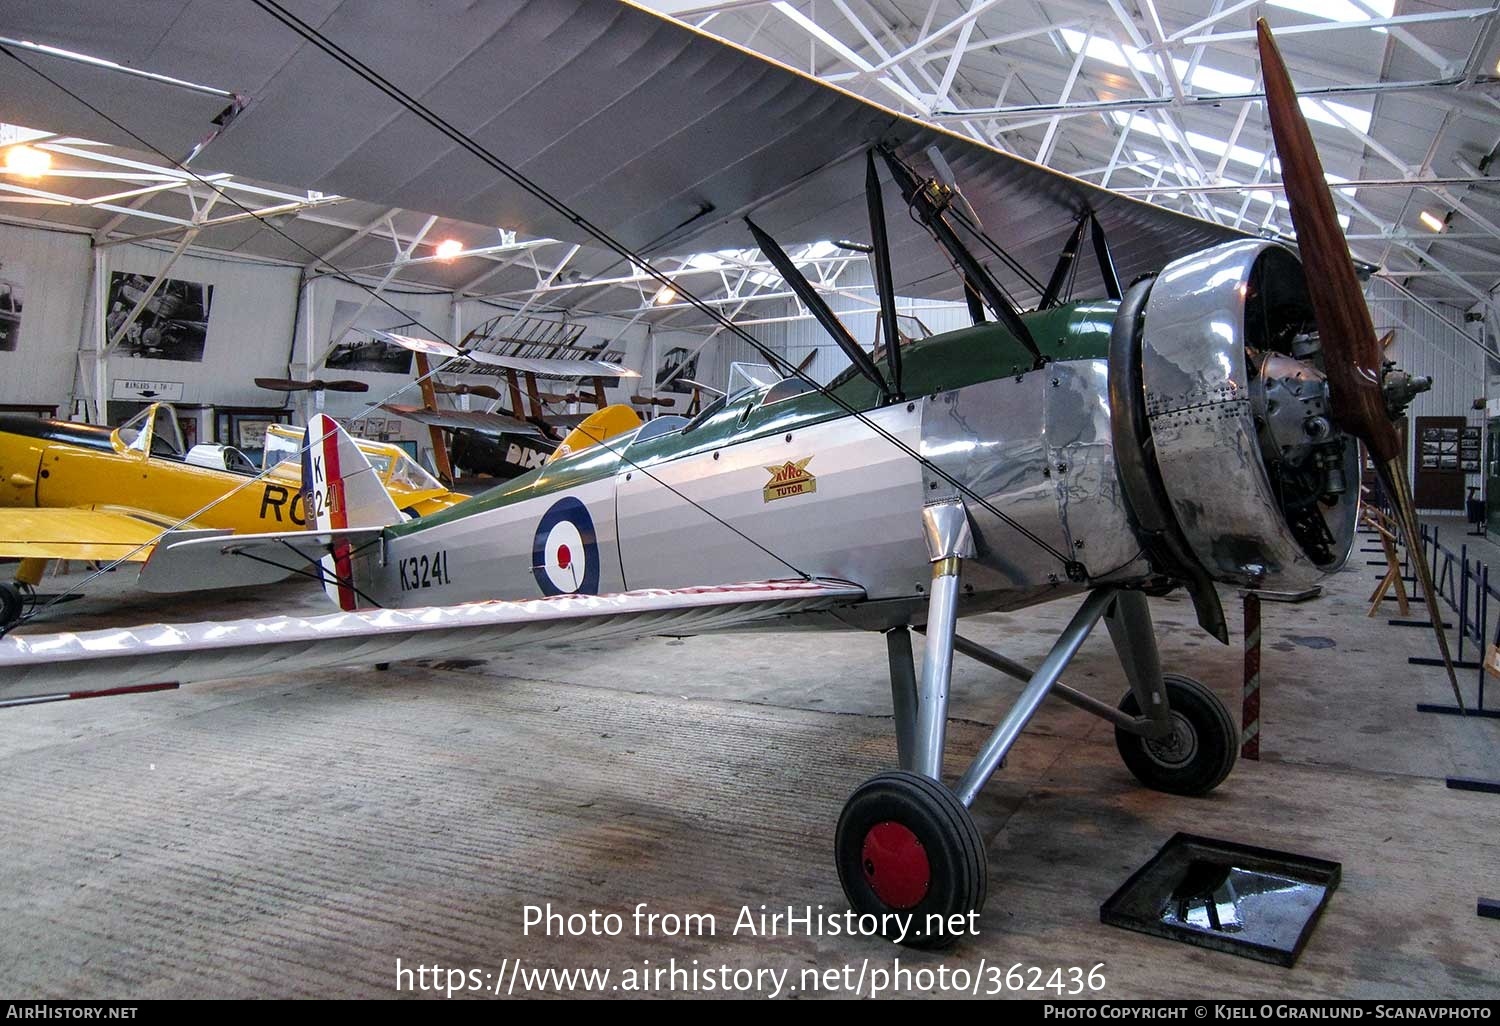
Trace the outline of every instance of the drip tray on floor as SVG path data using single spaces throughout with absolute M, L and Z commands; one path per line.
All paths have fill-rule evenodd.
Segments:
M 1327 901 L 1340 882 L 1340 863 L 1187 834 L 1177 833 L 1100 907 L 1102 923 L 1288 967 L 1295 963 Z

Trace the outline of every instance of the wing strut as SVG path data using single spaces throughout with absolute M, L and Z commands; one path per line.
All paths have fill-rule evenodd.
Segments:
M 882 149 L 881 154 L 912 212 L 929 230 L 959 268 L 967 287 L 981 296 L 1000 322 L 1032 355 L 1035 367 L 1045 366 L 1046 361 L 1017 309 L 990 274 L 959 238 L 944 216 L 945 206 L 938 203 L 915 175 L 888 150 Z
M 1121 301 L 1122 291 L 1102 224 L 1092 211 L 1084 211 L 1075 225 L 1054 268 L 1038 307 L 1041 311 L 1059 305 L 1064 287 L 1074 269 L 1085 229 L 1090 229 L 1092 243 L 1106 295 L 1112 300 Z
M 1103 226 L 1091 210 L 1088 216 L 1092 226 L 1092 241 L 1107 297 L 1118 302 L 1122 297 L 1122 292 Z
M 903 400 L 899 326 L 897 320 L 891 261 L 882 193 L 873 150 L 867 153 L 866 195 L 871 234 L 872 258 L 885 338 L 886 355 L 893 399 L 898 402 Z
M 875 384 L 881 395 L 882 405 L 892 402 L 892 391 L 871 358 L 853 337 L 816 290 L 776 241 L 747 217 L 746 222 L 760 250 L 771 262 L 781 276 L 832 338 L 861 374 Z
M 1043 295 L 1038 305 L 1039 310 L 1049 309 L 1059 304 L 1063 288 L 1072 272 L 1082 240 L 1083 233 L 1090 219 L 1090 215 L 1087 211 L 1078 220 L 1067 240 L 1050 277 Z

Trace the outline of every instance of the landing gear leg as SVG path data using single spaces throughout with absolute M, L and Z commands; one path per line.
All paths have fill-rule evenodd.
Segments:
M 892 629 L 886 633 L 899 767 L 904 770 L 911 770 L 914 756 L 918 694 L 915 680 L 910 627 L 903 626 Z
M 962 560 L 974 554 L 967 514 L 960 501 L 931 505 L 923 513 L 932 567 L 926 635 L 920 684 L 914 679 L 909 630 L 902 627 L 887 633 L 900 769 L 875 776 L 855 790 L 840 816 L 835 839 L 836 862 L 843 889 L 855 913 L 876 915 L 888 933 L 900 933 L 899 922 L 907 925 L 904 942 L 915 947 L 947 947 L 959 936 L 950 929 L 954 917 L 981 910 L 988 885 L 983 841 L 965 802 L 941 782 Z
M 922 680 L 916 704 L 914 754 L 908 770 L 903 696 L 910 688 L 909 640 L 903 630 L 887 634 L 903 770 L 879 775 L 860 787 L 843 810 L 835 840 L 841 884 L 857 913 L 909 912 L 950 916 L 981 909 L 988 880 L 983 845 L 968 809 L 1046 698 L 1052 694 L 1114 723 L 1120 733 L 1142 743 L 1169 736 L 1172 677 L 1162 677 L 1144 596 L 1103 587 L 1089 592 L 1035 671 L 955 633 L 960 545 L 932 546 L 934 576 L 928 616 Z M 1022 692 L 953 788 L 942 785 L 941 776 L 948 691 L 954 650 L 1026 682 Z M 1112 707 L 1059 683 L 1064 670 L 1098 622 L 1106 618 L 1132 684 L 1131 709 Z M 907 945 L 945 947 L 956 938 L 936 932 L 905 937 Z M 943 533 L 931 523 L 935 508 L 928 508 L 929 538 Z
M 1153 628 L 1144 596 L 1137 592 L 1121 592 L 1106 622 L 1131 687 L 1117 707 L 1134 723 L 1116 722 L 1116 744 L 1125 765 L 1147 787 L 1169 793 L 1192 796 L 1205 794 L 1222 782 L 1233 768 L 1238 752 L 1238 736 L 1231 713 L 1209 688 L 1188 676 L 1162 672 Z

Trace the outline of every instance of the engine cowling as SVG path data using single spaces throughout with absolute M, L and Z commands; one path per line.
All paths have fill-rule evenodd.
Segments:
M 1223 245 L 1171 263 L 1152 282 L 1139 284 L 1125 303 L 1123 329 L 1139 362 L 1130 368 L 1139 386 L 1112 390 L 1112 400 L 1135 405 L 1120 412 L 1135 423 L 1144 450 L 1131 503 L 1147 505 L 1180 552 L 1185 548 L 1209 576 L 1220 582 L 1282 590 L 1302 589 L 1343 566 L 1352 545 L 1358 509 L 1359 445 L 1331 423 L 1315 323 L 1300 262 L 1288 248 L 1269 241 L 1249 240 Z

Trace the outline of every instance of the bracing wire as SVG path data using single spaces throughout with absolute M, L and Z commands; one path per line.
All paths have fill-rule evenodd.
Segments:
M 90 102 L 13 52 L 10 48 L 0 44 L 0 51 L 127 134 L 159 157 L 188 174 L 197 182 L 240 209 L 333 272 L 332 276 L 370 293 L 372 297 L 403 316 L 410 317 L 410 313 L 396 306 L 381 294 L 291 236 L 269 219 L 260 215 L 213 182 L 198 174 Z M 256 483 L 264 480 L 275 467 L 267 467 L 257 474 L 247 478 L 229 491 L 165 528 L 154 537 L 111 561 L 101 564 L 81 581 L 43 603 L 31 595 L 28 610 L 12 624 L 0 627 L 0 636 L 75 595 L 101 576 L 118 568 L 174 530 L 184 527 Z M 807 579 L 810 575 L 626 456 L 624 451 L 594 440 L 642 473 L 799 576 Z M 402 392 L 437 374 L 459 357 L 452 357 L 381 398 L 367 402 L 356 419 L 392 400 Z M 408 321 L 436 339 L 450 341 L 422 321 L 413 319 Z
M 1069 562 L 1067 557 L 983 498 L 975 493 L 888 431 L 871 421 L 864 411 L 857 410 L 841 397 L 833 393 L 766 347 L 741 327 L 726 318 L 717 310 L 683 287 L 681 283 L 674 282 L 644 258 L 610 236 L 472 140 L 380 75 L 293 15 L 274 0 L 255 0 L 257 5 L 370 84 L 396 101 L 535 197 L 559 212 L 579 228 L 627 260 L 632 261 L 650 276 L 664 284 L 672 284 L 679 296 L 718 323 L 721 329 L 728 330 L 757 351 L 776 369 L 787 376 L 794 376 L 804 381 L 846 412 L 853 416 L 925 467 L 935 476 L 944 480 L 968 498 L 1063 563 Z M 371 292 L 374 297 L 393 310 L 399 309 L 387 299 L 294 239 L 272 222 L 258 215 L 225 191 L 188 169 L 182 168 L 197 181 L 243 211 L 256 217 L 258 221 L 330 269 L 342 280 Z M 769 549 L 747 536 L 742 532 L 630 459 L 626 453 L 600 440 L 601 445 L 675 494 L 801 576 L 808 576 Z M 169 162 L 180 167 L 182 165 L 123 125 L 7 48 L 0 46 L 0 50 L 69 96 L 104 117 L 114 125 Z M 421 378 L 402 386 L 384 399 L 367 404 L 366 409 L 372 409 L 393 398 L 402 391 L 420 382 Z M 432 337 L 442 339 L 442 334 L 415 320 L 416 325 Z M 261 478 L 263 474 L 242 483 L 235 491 L 248 486 Z M 192 516 L 197 516 L 230 496 L 226 495 Z M 435 374 L 442 370 L 442 364 L 428 373 Z M 972 232 L 976 230 L 965 220 L 965 226 Z M 50 605 L 68 596 L 64 595 L 54 599 Z M 110 565 L 111 568 L 126 560 L 121 559 Z M 29 613 L 28 618 L 40 610 Z M 182 523 L 193 519 L 189 516 Z

